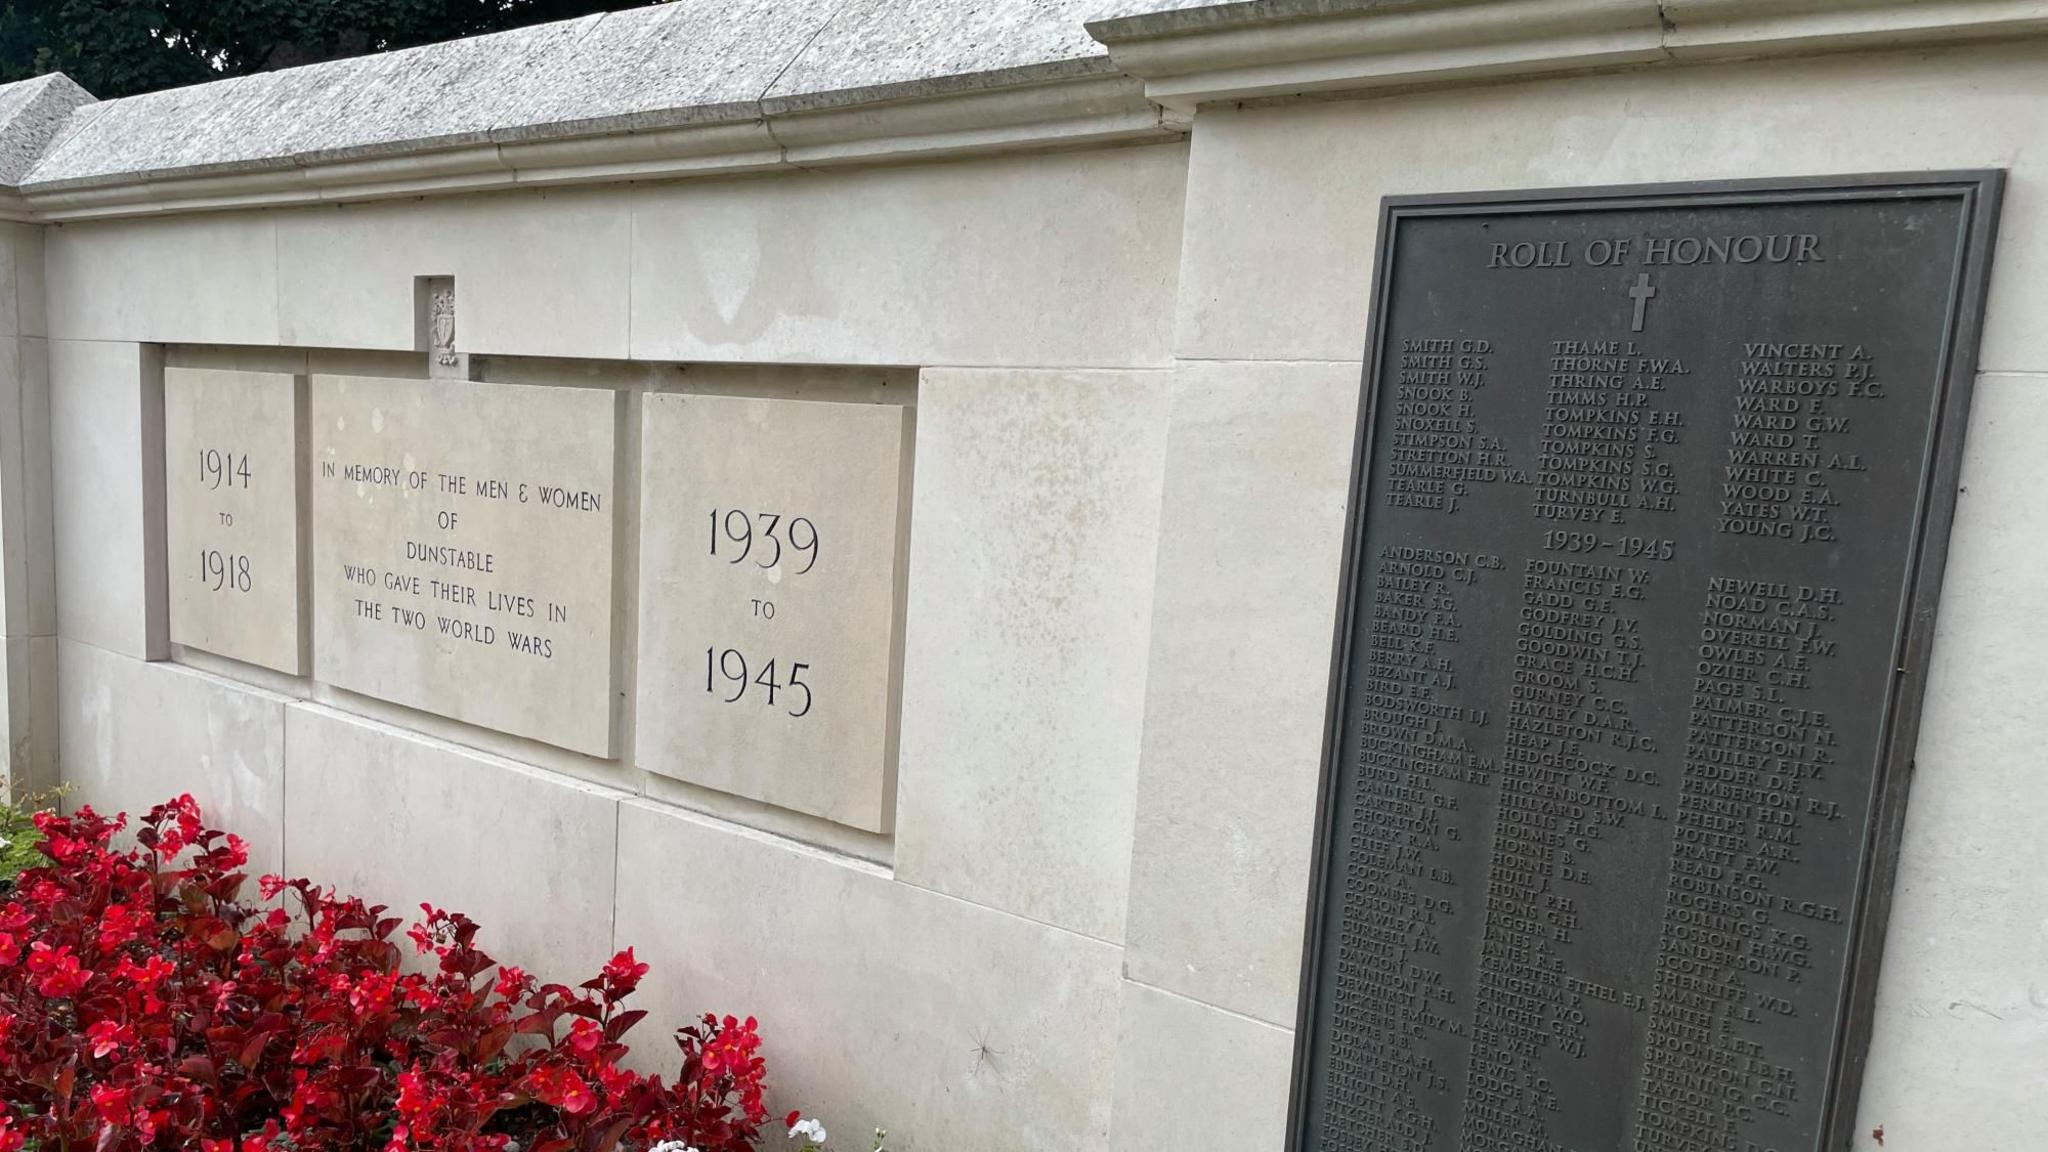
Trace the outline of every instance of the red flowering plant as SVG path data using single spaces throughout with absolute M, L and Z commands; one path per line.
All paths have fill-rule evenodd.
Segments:
M 649 970 L 628 948 L 582 985 L 544 984 L 478 950 L 473 920 L 431 907 L 407 934 L 422 962 L 408 969 L 385 909 L 296 880 L 263 877 L 259 902 L 243 902 L 247 850 L 238 838 L 207 828 L 189 795 L 151 810 L 126 850 L 112 844 L 126 823 L 82 808 L 70 817 L 38 816 L 47 865 L 26 871 L 0 911 L 0 1152 L 135 1152 L 147 1148 L 234 1152 L 625 1152 L 657 1146 L 712 1152 L 750 1151 L 766 1119 L 757 1022 L 708 1016 L 675 1034 L 683 1065 L 671 1083 L 621 1067 L 625 1035 L 646 1013 L 620 1007 Z

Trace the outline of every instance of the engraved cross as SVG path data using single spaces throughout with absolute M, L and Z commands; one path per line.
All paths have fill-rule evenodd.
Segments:
M 1629 289 L 1628 294 L 1634 301 L 1632 331 L 1641 333 L 1644 329 L 1646 310 L 1649 300 L 1658 294 L 1658 290 L 1650 285 L 1651 278 L 1649 273 L 1645 272 L 1639 275 L 1634 286 Z

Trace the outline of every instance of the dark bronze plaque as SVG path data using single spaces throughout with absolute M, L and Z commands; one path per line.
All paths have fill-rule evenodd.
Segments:
M 2000 182 L 1997 173 L 1946 174 L 1390 200 L 1385 206 L 1331 706 L 1291 1125 L 1295 1152 L 1818 1152 L 1848 1145 L 1955 485 Z

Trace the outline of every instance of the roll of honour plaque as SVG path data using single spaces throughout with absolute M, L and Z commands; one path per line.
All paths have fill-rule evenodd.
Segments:
M 1290 1136 L 1295 1152 L 1817 1152 L 1849 1143 L 1960 456 L 2000 182 L 1993 172 L 1528 194 L 1398 198 L 1385 204 L 1330 715 Z

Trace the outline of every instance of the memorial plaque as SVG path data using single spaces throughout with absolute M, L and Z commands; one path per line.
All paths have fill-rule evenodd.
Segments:
M 642 768 L 870 831 L 888 831 L 893 818 L 911 412 L 905 406 L 650 393 L 643 408 L 640 688 L 638 730 Z
M 614 755 L 614 636 L 615 441 L 621 397 L 609 390 L 315 375 L 311 383 L 315 677 L 343 688 L 601 757 Z
M 305 643 L 302 612 L 299 445 L 302 380 L 289 374 L 167 367 L 164 372 L 167 542 L 169 554 L 169 638 L 174 642 L 295 675 L 303 672 Z
M 1332 701 L 1290 1134 L 1291 1149 L 1396 1152 L 1809 1152 L 1848 1147 L 1954 491 L 1999 186 L 1997 174 L 1971 173 L 1513 195 L 1389 199 L 1385 207 Z

